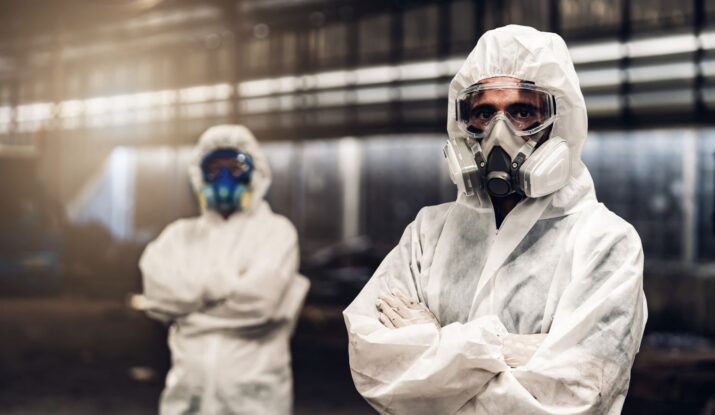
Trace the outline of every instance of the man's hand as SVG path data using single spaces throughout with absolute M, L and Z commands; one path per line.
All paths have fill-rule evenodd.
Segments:
M 507 365 L 513 368 L 526 365 L 545 338 L 547 334 L 532 334 L 528 335 L 508 334 L 504 339 L 502 349 Z
M 379 319 L 382 324 L 389 328 L 398 328 L 416 324 L 431 323 L 440 328 L 439 322 L 429 309 L 423 304 L 410 299 L 402 291 L 396 290 L 392 294 L 380 295 L 376 303 L 376 306 L 379 312 Z

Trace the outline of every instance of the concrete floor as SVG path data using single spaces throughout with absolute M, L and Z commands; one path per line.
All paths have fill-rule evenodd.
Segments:
M 0 406 L 2 414 L 11 415 L 43 414 L 74 415 L 155 414 L 159 395 L 168 363 L 164 328 L 117 300 L 92 300 L 68 297 L 25 299 L 0 299 L 0 333 Z M 308 322 L 301 321 L 294 344 L 295 404 L 296 415 L 359 415 L 375 413 L 356 392 L 349 374 L 346 352 L 346 341 L 342 321 L 335 317 L 341 307 L 327 312 L 307 307 Z M 706 415 L 715 414 L 715 350 L 700 347 L 697 351 L 680 349 L 642 349 L 633 370 L 633 380 L 623 414 L 687 414 Z
M 0 330 L 2 334 L 0 345 L 0 413 L 7 415 L 51 414 L 74 415 L 155 414 L 169 359 L 165 343 L 165 328 L 128 308 L 120 301 L 73 298 L 37 298 L 33 299 L 0 299 Z M 340 335 L 318 348 L 310 339 L 304 338 L 294 349 L 294 365 L 295 413 L 299 415 L 313 415 L 334 414 L 359 415 L 375 413 L 356 392 L 350 378 L 346 354 L 343 349 L 335 349 L 334 345 L 347 343 Z

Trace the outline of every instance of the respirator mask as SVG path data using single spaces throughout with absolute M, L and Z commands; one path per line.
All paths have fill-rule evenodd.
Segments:
M 504 197 L 515 193 L 532 198 L 548 195 L 563 187 L 570 178 L 570 152 L 566 141 L 559 137 L 548 137 L 557 115 L 555 97 L 546 90 L 528 82 L 495 82 L 475 84 L 465 89 L 457 96 L 455 104 L 456 121 L 464 136 L 448 139 L 443 150 L 449 166 L 450 177 L 462 193 L 470 196 L 483 187 L 492 197 Z
M 206 208 L 227 214 L 245 209 L 250 203 L 250 182 L 254 169 L 254 165 L 251 156 L 238 150 L 229 148 L 221 148 L 210 153 L 204 157 L 200 164 L 203 182 L 199 192 L 200 203 Z

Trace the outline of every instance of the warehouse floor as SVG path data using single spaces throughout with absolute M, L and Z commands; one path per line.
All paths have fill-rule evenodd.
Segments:
M 6 415 L 46 414 L 75 415 L 154 414 L 168 364 L 164 328 L 117 300 L 92 300 L 68 297 L 24 299 L 0 299 L 0 329 L 3 333 L 0 345 L 0 407 Z M 715 412 L 715 349 L 702 346 L 708 342 L 694 342 L 672 342 L 667 349 L 652 340 L 645 344 L 659 346 L 642 349 L 635 364 L 629 397 L 624 410 L 624 414 L 686 414 L 709 415 Z M 345 348 L 345 335 L 339 319 L 339 307 L 325 308 L 308 307 L 300 324 L 294 347 L 296 414 L 334 414 L 357 415 L 374 413 L 355 391 L 349 373 Z

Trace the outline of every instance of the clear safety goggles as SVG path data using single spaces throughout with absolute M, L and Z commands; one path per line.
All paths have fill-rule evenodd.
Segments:
M 496 82 L 472 85 L 460 92 L 456 100 L 456 118 L 459 128 L 469 136 L 479 140 L 485 137 L 498 120 L 504 120 L 515 135 L 522 136 L 530 136 L 543 130 L 553 123 L 556 117 L 556 108 L 554 96 L 544 89 L 529 83 L 520 83 Z
M 232 149 L 218 149 L 205 157 L 200 164 L 204 179 L 208 183 L 212 183 L 218 180 L 223 170 L 228 171 L 233 178 L 239 181 L 247 181 L 250 179 L 254 166 L 252 158 L 248 154 Z

